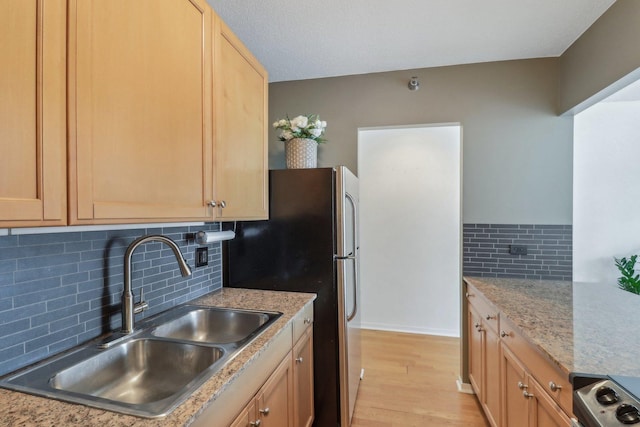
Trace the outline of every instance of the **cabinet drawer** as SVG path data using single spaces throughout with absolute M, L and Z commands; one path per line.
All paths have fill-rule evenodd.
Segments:
M 569 382 L 567 374 L 563 372 L 557 367 L 531 343 L 525 339 L 514 324 L 508 318 L 504 317 L 501 320 L 501 340 L 522 362 L 530 373 L 538 382 L 548 395 L 568 414 L 572 414 L 572 388 Z
M 492 329 L 497 333 L 499 329 L 499 310 L 482 295 L 474 286 L 467 283 L 467 291 L 466 295 L 468 303 L 473 306 L 482 319 L 483 325 Z
M 313 310 L 313 304 L 314 303 L 310 302 L 299 312 L 293 320 L 293 344 L 295 344 L 302 335 L 307 329 L 307 328 L 313 324 L 314 315 Z

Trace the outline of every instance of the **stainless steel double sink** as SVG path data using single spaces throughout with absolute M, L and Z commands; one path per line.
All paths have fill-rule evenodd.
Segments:
M 103 341 L 93 342 L 68 353 L 52 358 L 0 380 L 0 386 L 33 394 L 133 415 L 151 418 L 165 416 L 188 398 L 191 394 L 277 319 L 282 313 L 221 308 L 191 305 L 179 306 L 140 322 L 135 332 L 121 337 L 116 333 Z

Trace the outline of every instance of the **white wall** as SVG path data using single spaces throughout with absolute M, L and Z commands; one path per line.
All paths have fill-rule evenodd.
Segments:
M 361 212 L 366 212 L 360 219 L 361 242 L 362 326 L 366 328 L 455 336 L 459 336 L 460 302 L 461 188 L 461 128 L 457 125 L 445 125 L 404 128 L 368 129 L 358 130 L 358 160 Z
M 640 253 L 640 101 L 630 102 L 601 102 L 574 117 L 574 148 L 573 257 L 573 277 L 575 281 L 604 282 L 614 282 L 620 276 L 612 257 L 622 257 Z

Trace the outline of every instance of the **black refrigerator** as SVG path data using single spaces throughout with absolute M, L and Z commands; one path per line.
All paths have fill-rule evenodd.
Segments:
M 314 363 L 314 391 L 315 427 L 350 427 L 358 387 L 363 373 L 361 362 L 360 339 L 359 285 L 358 280 L 359 256 L 358 221 L 358 178 L 344 166 L 332 168 L 269 170 L 269 220 L 239 222 L 235 225 L 236 237 L 223 245 L 224 286 L 231 287 L 315 293 L 313 333 Z

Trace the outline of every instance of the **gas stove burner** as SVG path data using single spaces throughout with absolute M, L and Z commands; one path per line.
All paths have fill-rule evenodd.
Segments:
M 640 413 L 636 407 L 632 405 L 628 404 L 621 404 L 616 410 L 616 418 L 624 424 L 635 424 L 640 422 Z
M 615 391 L 609 387 L 605 386 L 600 386 L 596 391 L 596 397 L 597 401 L 603 405 L 610 405 L 615 403 L 619 401 L 619 397 Z

